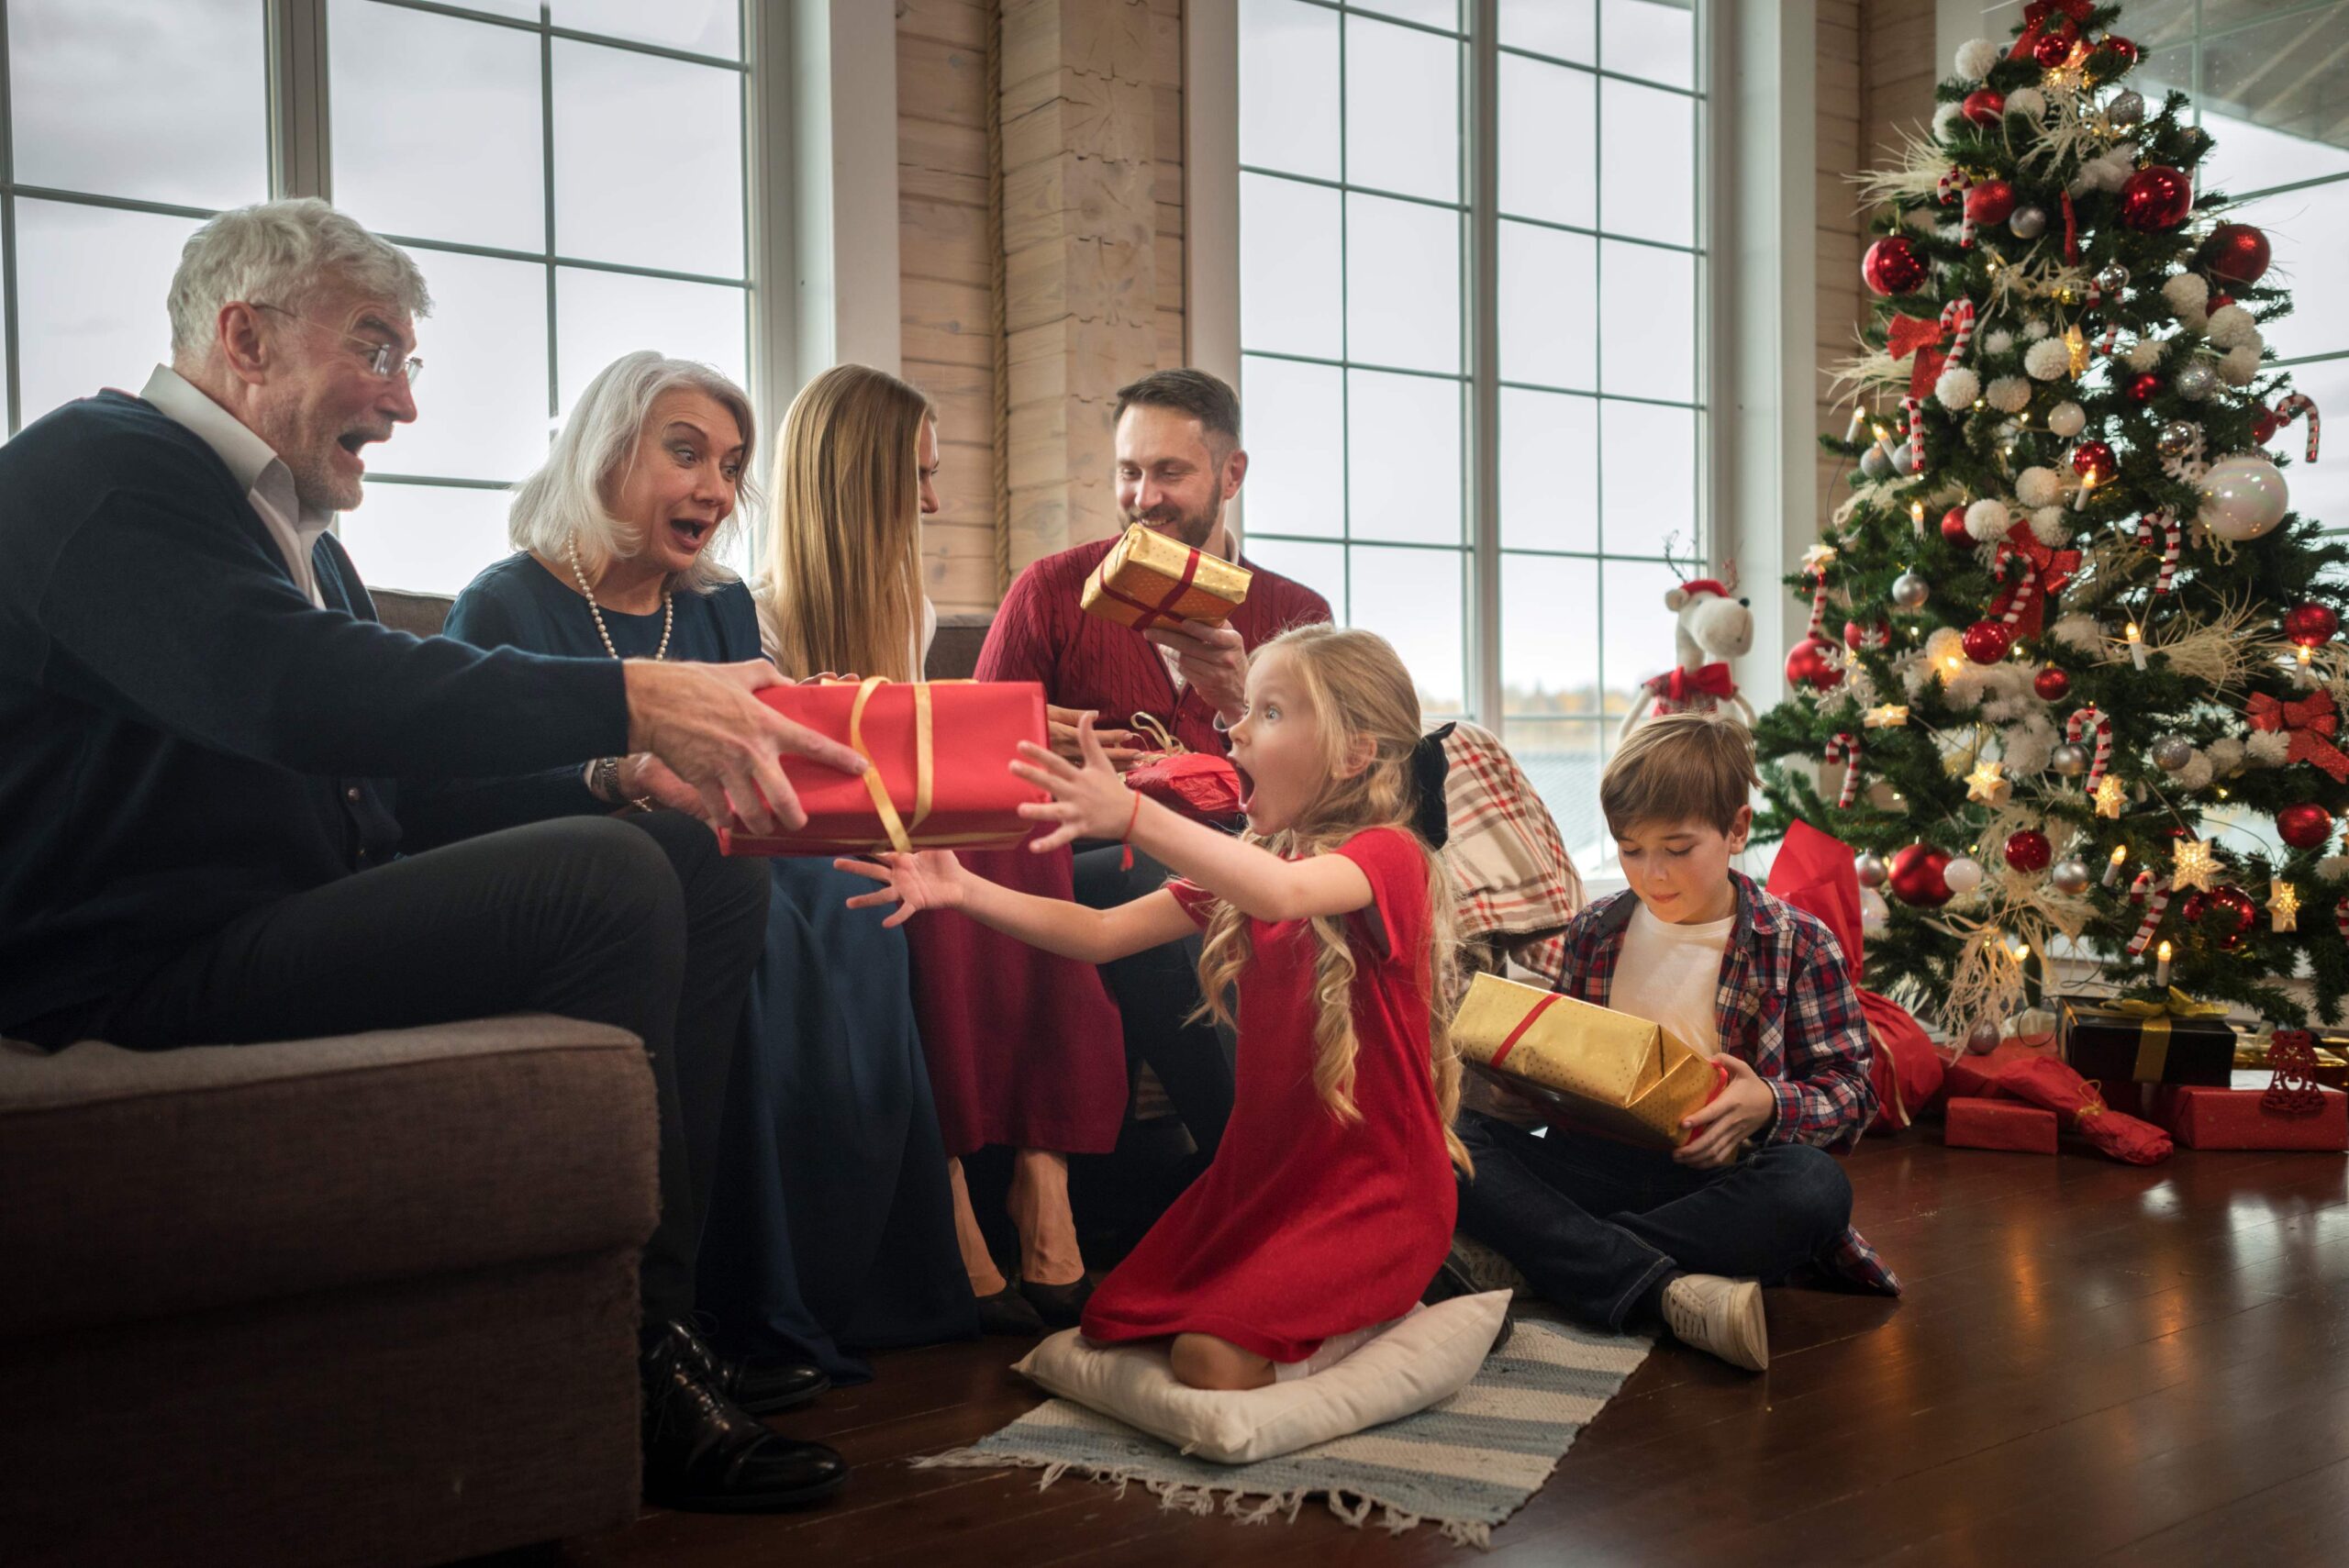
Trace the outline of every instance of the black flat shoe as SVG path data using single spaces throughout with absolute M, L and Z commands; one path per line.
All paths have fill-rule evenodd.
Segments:
M 1074 1327 L 1079 1324 L 1084 1307 L 1093 1292 L 1092 1284 L 1088 1277 L 1081 1276 L 1076 1281 L 1063 1284 L 1043 1284 L 1022 1280 L 1017 1287 L 1044 1325 L 1057 1329 Z
M 1045 1321 L 1017 1285 L 1008 1283 L 1000 1291 L 989 1296 L 976 1297 L 980 1324 L 984 1334 L 1031 1338 L 1041 1336 L 1046 1330 Z
M 840 1454 L 825 1445 L 781 1439 L 707 1380 L 696 1363 L 707 1348 L 673 1323 L 652 1332 L 640 1362 L 644 1396 L 642 1418 L 643 1493 L 647 1502 L 681 1510 L 709 1512 L 773 1512 L 805 1507 L 837 1494 L 846 1484 L 849 1467 Z
M 817 1366 L 774 1359 L 734 1359 L 722 1356 L 703 1338 L 696 1326 L 673 1320 L 667 1328 L 683 1338 L 683 1354 L 692 1361 L 702 1378 L 752 1415 L 774 1414 L 805 1406 L 831 1386 L 829 1375 Z

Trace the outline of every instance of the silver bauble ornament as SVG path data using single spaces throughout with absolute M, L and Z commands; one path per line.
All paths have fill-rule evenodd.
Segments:
M 2177 458 L 2182 457 L 2191 450 L 2199 433 L 2198 427 L 2189 421 L 2176 420 L 2166 424 L 2158 434 L 2156 441 L 2157 450 L 2164 457 Z
M 2185 736 L 2172 735 L 2159 739 L 2151 748 L 2151 756 L 2156 766 L 2167 773 L 2176 773 L 2186 767 L 2192 760 L 2194 753 L 2192 742 Z
M 2139 124 L 2143 118 L 2147 106 L 2143 95 L 2132 88 L 2117 95 L 2106 106 L 2106 115 L 2110 123 L 2117 127 L 2131 127 Z
M 2094 280 L 2099 289 L 2107 295 L 2115 294 L 2126 287 L 2130 275 L 2125 266 L 2116 262 L 2106 265 L 2097 272 Z
M 2197 519 L 2217 537 L 2235 543 L 2259 538 L 2279 524 L 2288 506 L 2288 491 L 2282 473 L 2262 456 L 2234 455 L 2212 464 L 2200 482 L 2200 504 Z
M 1859 467 L 1863 476 L 1873 481 L 1880 481 L 1892 475 L 1893 466 L 1884 446 L 1876 445 L 1870 448 L 1861 458 Z
M 1916 457 L 1911 442 L 1904 441 L 1894 448 L 1890 459 L 1892 470 L 1897 475 L 1907 476 L 1914 474 L 1916 471 Z
M 1903 571 L 1891 584 L 1890 593 L 1892 603 L 1899 609 L 1912 612 L 1920 608 L 1929 601 L 1930 584 L 1927 579 L 1913 572 Z
M 1974 1024 L 1968 1031 L 1965 1042 L 1965 1050 L 1972 1054 L 1987 1054 L 1998 1048 L 2002 1039 L 2001 1025 L 1997 1020 L 1984 1019 Z
M 2060 743 L 2050 751 L 2048 766 L 2055 773 L 2065 776 L 2077 776 L 2085 773 L 2089 764 L 2088 755 L 2081 746 L 2070 743 Z
M 2217 389 L 2218 380 L 2215 371 L 2208 362 L 2197 360 L 2188 362 L 2177 371 L 2173 379 L 2173 386 L 2179 395 L 2190 400 L 2199 401 L 2208 398 Z
M 1874 852 L 1863 851 L 1855 856 L 1854 867 L 1858 882 L 1863 888 L 1880 888 L 1888 879 L 1888 869 L 1884 860 Z
M 2044 232 L 2048 219 L 2044 209 L 2032 206 L 2017 207 L 2009 219 L 2008 226 L 2013 236 L 2026 240 L 2035 239 Z
M 2076 859 L 2065 859 L 2056 862 L 2049 871 L 2050 884 L 2057 893 L 2067 895 L 2076 895 L 2086 891 L 2091 882 L 2091 873 L 2086 863 Z
M 2076 436 L 2085 428 L 2087 418 L 2085 411 L 2077 403 L 2067 400 L 2057 404 L 2048 412 L 2047 428 L 2053 434 L 2066 439 Z

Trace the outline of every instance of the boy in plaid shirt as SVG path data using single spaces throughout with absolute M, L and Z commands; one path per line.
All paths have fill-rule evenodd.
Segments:
M 1727 718 L 1691 711 L 1645 720 L 1616 753 L 1601 779 L 1601 804 L 1631 888 L 1584 908 L 1567 930 L 1559 992 L 1653 1020 L 1730 1071 L 1721 1093 L 1686 1120 L 1688 1142 L 1668 1154 L 1558 1129 L 1540 1136 L 1476 1111 L 1464 1112 L 1458 1131 L 1475 1161 L 1475 1177 L 1461 1179 L 1459 1229 L 1503 1255 L 1545 1297 L 1596 1327 L 1660 1329 L 1734 1365 L 1759 1371 L 1768 1362 L 1761 1286 L 1811 1261 L 1868 1287 L 1897 1295 L 1898 1283 L 1850 1228 L 1851 1184 L 1828 1151 L 1854 1145 L 1876 1112 L 1867 1030 L 1844 957 L 1824 924 L 1773 897 L 1729 865 L 1750 834 L 1755 772 L 1750 735 Z

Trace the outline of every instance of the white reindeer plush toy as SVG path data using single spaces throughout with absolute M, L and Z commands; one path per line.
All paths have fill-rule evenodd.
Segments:
M 1643 696 L 1626 712 L 1618 739 L 1628 737 L 1640 723 L 1652 715 L 1682 711 L 1712 711 L 1726 706 L 1750 728 L 1754 719 L 1753 710 L 1736 690 L 1727 661 L 1749 653 L 1753 639 L 1753 619 L 1746 599 L 1733 597 L 1735 581 L 1733 570 L 1729 584 L 1714 578 L 1692 578 L 1667 592 L 1664 602 L 1675 615 L 1676 667 L 1642 683 Z

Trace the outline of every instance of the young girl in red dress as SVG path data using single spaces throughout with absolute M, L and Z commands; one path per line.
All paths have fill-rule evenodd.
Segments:
M 836 862 L 888 885 L 851 901 L 860 906 L 898 903 L 887 925 L 924 909 L 958 907 L 986 925 L 1066 957 L 1098 964 L 1205 928 L 1201 973 L 1208 1011 L 1229 1022 L 1235 986 L 1239 1039 L 1235 1108 L 1214 1162 L 1090 1298 L 1082 1329 L 1096 1343 L 1168 1339 L 1174 1375 L 1193 1386 L 1240 1390 L 1319 1368 L 1412 1308 L 1445 1258 L 1456 1214 L 1452 1166 L 1469 1163 L 1451 1128 L 1461 1076 L 1442 1016 L 1454 959 L 1446 875 L 1430 846 L 1443 837 L 1441 744 L 1420 733 L 1419 706 L 1407 670 L 1387 642 L 1366 631 L 1311 625 L 1259 647 L 1248 673 L 1248 715 L 1230 730 L 1231 759 L 1248 784 L 1248 832 L 1237 839 L 1193 822 L 1127 789 L 1087 729 L 1082 768 L 1030 745 L 1012 770 L 1055 797 L 1021 810 L 1055 827 L 1030 845 L 1041 853 L 1081 838 L 1130 840 L 1178 873 L 1163 890 L 1106 911 L 1014 892 L 966 872 L 948 851 Z

